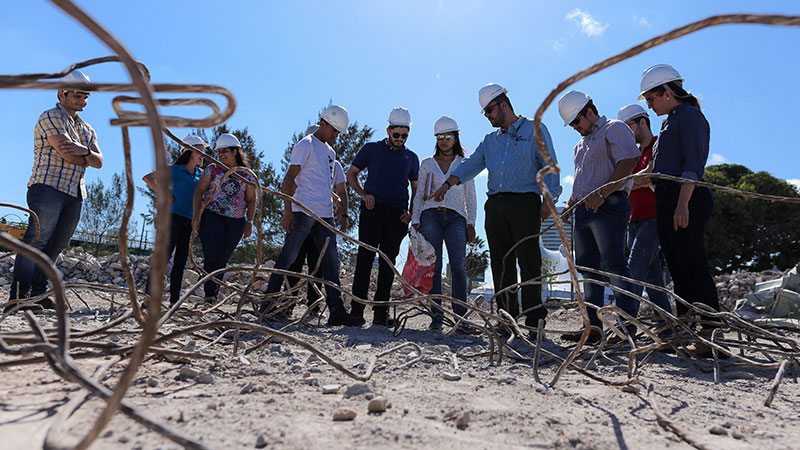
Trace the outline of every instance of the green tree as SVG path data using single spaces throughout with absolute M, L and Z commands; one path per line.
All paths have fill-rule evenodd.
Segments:
M 729 194 L 714 190 L 714 212 L 706 231 L 709 263 L 714 273 L 727 273 L 739 270 L 761 271 L 774 267 L 783 270 L 795 265 L 800 258 L 800 204 L 776 203 Z M 724 164 L 706 168 L 705 179 L 712 183 L 745 191 L 788 197 L 800 197 L 794 186 L 765 172 L 754 172 L 742 165 Z
M 373 129 L 366 125 L 360 127 L 357 122 L 351 122 L 348 127 L 347 133 L 341 133 L 332 146 L 345 172 L 351 163 L 359 149 L 371 139 L 374 133 Z M 349 235 L 356 236 L 359 213 L 360 198 L 349 186 L 347 190 L 348 198 L 348 218 L 351 225 Z M 341 241 L 338 245 L 340 258 L 345 264 L 354 265 L 357 246 L 347 241 Z M 282 174 L 285 174 L 291 159 L 291 151 L 295 144 L 305 136 L 299 133 L 294 133 L 286 148 L 281 163 Z M 366 178 L 366 172 L 360 172 L 359 177 L 364 184 Z M 280 223 L 280 214 L 276 220 Z M 314 123 L 319 122 L 315 119 Z
M 483 239 L 477 236 L 474 240 L 467 245 L 467 252 L 465 260 L 466 264 L 466 272 L 468 280 L 468 291 L 470 292 L 477 286 L 474 286 L 473 280 L 480 275 L 484 274 L 489 264 L 489 251 L 484 248 L 485 243 Z
M 113 237 L 117 235 L 124 211 L 126 200 L 123 174 L 114 173 L 110 185 L 107 189 L 102 180 L 98 180 L 89 184 L 87 188 L 87 197 L 83 200 L 82 211 L 82 216 L 78 226 L 78 231 L 84 235 L 84 239 L 94 246 L 94 254 L 98 255 L 104 245 Z

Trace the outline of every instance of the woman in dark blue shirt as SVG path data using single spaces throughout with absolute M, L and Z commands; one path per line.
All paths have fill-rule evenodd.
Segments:
M 689 182 L 682 183 L 655 178 L 657 206 L 657 220 L 660 241 L 669 270 L 674 282 L 674 292 L 689 303 L 703 303 L 718 312 L 719 302 L 715 284 L 710 272 L 706 255 L 705 234 L 706 226 L 712 215 L 713 199 L 709 189 Z M 683 77 L 670 65 L 656 65 L 646 70 L 642 75 L 640 99 L 644 98 L 651 109 L 659 116 L 667 115 L 662 124 L 660 135 L 654 147 L 654 173 L 672 175 L 696 181 L 703 181 L 704 170 L 709 152 L 710 127 L 700 108 L 697 98 L 683 89 Z M 679 315 L 685 315 L 689 309 L 678 302 L 677 311 Z M 713 327 L 703 325 L 706 330 Z
M 171 213 L 170 244 L 168 251 L 168 256 L 175 252 L 172 269 L 170 275 L 170 304 L 172 305 L 179 300 L 184 271 L 188 255 L 190 238 L 192 229 L 193 205 L 193 196 L 201 171 L 203 160 L 201 153 L 186 149 L 174 162 L 170 167 L 172 184 L 171 192 L 173 196 L 170 208 Z M 197 148 L 201 151 L 210 146 L 199 137 L 193 135 L 185 137 L 184 142 Z M 151 189 L 156 190 L 154 172 L 144 176 L 142 179 Z M 148 279 L 147 288 L 149 293 L 150 283 Z

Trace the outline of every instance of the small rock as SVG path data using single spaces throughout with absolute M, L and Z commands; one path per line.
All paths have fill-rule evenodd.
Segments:
M 201 384 L 213 384 L 215 383 L 215 379 L 212 374 L 204 373 L 197 378 L 197 382 Z
M 258 433 L 256 439 L 255 447 L 258 448 L 263 448 L 267 446 L 268 442 L 266 436 L 262 433 Z
M 111 430 L 107 430 L 104 434 L 103 432 L 102 438 L 108 438 L 112 436 L 113 435 L 113 431 Z
M 182 366 L 179 372 L 179 376 L 186 378 L 195 378 L 199 376 L 200 372 L 196 369 L 190 366 Z
M 372 345 L 368 343 L 364 343 L 362 344 L 356 345 L 355 348 L 360 351 L 366 351 L 371 349 L 372 347 Z
M 623 386 L 621 389 L 622 392 L 637 394 L 641 391 L 640 390 L 637 386 L 630 385 L 626 385 L 628 386 Z
M 535 392 L 540 393 L 545 393 L 547 392 L 547 388 L 544 384 L 538 383 L 534 386 Z
M 324 385 L 322 388 L 322 393 L 325 394 L 334 394 L 338 392 L 340 390 L 341 386 L 340 384 L 327 384 L 329 385 Z
M 724 436 L 728 434 L 727 430 L 723 427 L 719 425 L 713 425 L 709 430 L 710 433 L 716 435 Z
M 179 412 L 178 423 L 183 423 L 188 422 L 188 415 L 182 410 Z
M 152 377 L 148 377 L 146 381 L 146 384 L 150 387 L 156 387 L 158 384 L 158 380 Z
M 242 395 L 247 394 L 253 391 L 255 387 L 255 384 L 253 383 L 248 383 L 240 390 L 240 394 Z
M 212 402 L 210 402 L 209 404 L 208 402 L 207 408 L 211 410 L 216 410 L 217 408 L 217 407 L 216 403 Z
M 733 437 L 735 439 L 740 440 L 744 438 L 744 435 L 738 430 L 735 429 L 731 431 L 731 437 Z
M 338 408 L 333 413 L 333 421 L 350 421 L 354 420 L 357 415 L 355 411 L 345 408 Z
M 251 365 L 251 361 L 243 355 L 239 355 L 238 358 L 241 363 L 245 365 Z
M 194 340 L 190 341 L 185 345 L 181 348 L 181 351 L 188 352 L 194 352 L 196 347 L 196 344 Z
M 442 375 L 443 379 L 447 381 L 458 381 L 461 379 L 461 375 L 455 373 L 447 372 L 443 372 Z
M 469 425 L 470 421 L 470 415 L 468 411 L 466 411 L 462 413 L 456 418 L 456 427 L 463 430 L 464 429 Z
M 130 437 L 126 434 L 123 434 L 119 436 L 117 440 L 120 443 L 127 443 L 130 441 Z
M 117 335 L 112 335 L 108 337 L 111 342 L 118 342 L 119 340 L 119 336 Z
M 368 412 L 373 413 L 382 413 L 386 411 L 387 405 L 387 399 L 383 397 L 379 396 L 371 400 L 368 405 Z
M 348 398 L 372 392 L 372 388 L 368 383 L 364 382 L 358 382 L 352 384 L 348 386 L 344 394 L 344 398 Z
M 318 378 L 314 377 L 305 377 L 300 379 L 301 383 L 308 385 L 313 385 L 315 386 L 319 384 L 318 382 Z

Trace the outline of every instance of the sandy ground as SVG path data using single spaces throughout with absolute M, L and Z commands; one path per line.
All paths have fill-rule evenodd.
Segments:
M 370 358 L 406 342 L 418 343 L 423 359 L 406 367 L 401 366 L 419 356 L 411 346 L 378 359 L 376 371 L 365 387 L 293 343 L 270 343 L 244 357 L 233 355 L 229 333 L 216 344 L 206 347 L 220 332 L 211 329 L 175 340 L 166 347 L 180 349 L 188 344 L 216 359 L 183 363 L 152 355 L 147 358 L 126 398 L 127 404 L 212 448 L 309 448 L 313 449 L 390 448 L 475 449 L 508 448 L 692 448 L 658 423 L 641 384 L 637 392 L 624 392 L 569 370 L 553 388 L 536 388 L 531 361 L 490 362 L 488 357 L 460 358 L 455 368 L 451 356 L 486 351 L 488 342 L 483 337 L 457 334 L 447 337 L 427 329 L 428 317 L 411 318 L 404 332 L 395 338 L 387 328 L 368 324 L 362 329 L 309 325 L 296 328 L 290 332 L 357 373 L 365 372 Z M 721 383 L 715 385 L 708 362 L 693 364 L 669 354 L 657 354 L 641 369 L 641 379 L 652 382 L 662 410 L 694 440 L 710 448 L 798 448 L 800 411 L 797 369 L 789 369 L 771 407 L 763 407 L 775 370 L 723 368 Z M 84 391 L 58 377 L 45 363 L 0 368 L 0 447 L 7 449 L 42 449 L 46 432 L 68 400 Z M 181 447 L 118 413 L 92 447 L 107 449 L 177 448 Z M 109 295 L 80 291 L 91 310 L 71 296 L 73 330 L 92 329 L 110 320 Z M 71 445 L 87 432 L 104 403 L 94 398 L 82 405 L 68 420 L 56 440 Z M 547 326 L 550 331 L 579 329 L 577 311 L 551 306 Z M 601 358 L 593 372 L 608 379 L 625 380 L 626 367 Z M 545 339 L 545 348 L 565 356 L 570 346 L 551 331 Z M 18 313 L 0 324 L 3 333 L 29 329 Z M 381 413 L 368 413 L 368 403 L 379 396 L 388 400 L 387 409 Z M 344 407 L 358 413 L 353 421 L 333 421 L 333 412 Z M 88 374 L 111 357 L 77 361 Z M 114 365 L 103 382 L 113 387 L 125 363 Z M 546 361 L 540 370 L 544 381 L 551 381 L 558 365 Z M 243 345 L 247 348 L 263 338 L 255 333 L 243 333 Z M 54 326 L 53 312 L 44 312 L 38 316 L 46 327 Z M 119 334 L 116 344 L 133 343 L 136 335 Z M 181 314 L 187 321 L 205 320 L 190 312 L 192 304 Z M 511 344 L 526 357 L 534 353 L 520 342 Z M 186 366 L 195 369 L 200 376 L 180 376 Z M 342 385 L 334 394 L 322 392 L 329 385 Z M 349 397 L 348 388 L 366 391 Z M 167 328 L 184 326 L 178 321 Z M 135 328 L 132 319 L 124 326 Z M 1 355 L 1 362 L 14 359 Z

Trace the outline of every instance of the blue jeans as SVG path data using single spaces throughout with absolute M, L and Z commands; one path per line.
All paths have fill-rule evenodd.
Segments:
M 202 213 L 201 223 L 198 233 L 203 248 L 204 262 L 203 270 L 210 273 L 226 266 L 231 256 L 241 239 L 246 221 L 245 217 L 235 218 L 224 216 L 207 210 Z M 219 290 L 219 284 L 211 279 L 204 284 L 204 293 L 206 297 L 217 297 Z M 214 277 L 219 280 L 223 277 Z
M 81 197 L 74 197 L 47 185 L 41 184 L 34 184 L 27 189 L 27 203 L 29 208 L 35 212 L 39 219 L 39 234 L 36 241 L 32 242 L 35 232 L 35 223 L 33 217 L 29 217 L 28 227 L 23 237 L 23 241 L 31 245 L 45 254 L 54 262 L 62 250 L 68 245 L 80 219 L 82 201 Z M 47 285 L 47 279 L 43 272 L 29 259 L 19 254 L 16 257 L 10 295 L 10 299 L 22 298 L 39 295 L 46 291 Z
M 632 277 L 624 253 L 626 229 L 630 214 L 630 204 L 624 192 L 618 191 L 607 197 L 596 213 L 581 206 L 575 210 L 574 242 L 576 254 L 576 264 L 598 270 L 604 270 L 613 274 Z M 584 282 L 584 298 L 587 303 L 601 307 L 604 303 L 604 287 L 593 283 Z M 632 316 L 636 317 L 638 306 L 636 299 L 613 290 L 617 306 Z M 634 293 L 634 284 L 613 277 L 609 281 L 614 286 Z M 602 322 L 598 319 L 595 308 L 586 308 L 591 324 L 602 328 Z M 584 278 L 602 281 L 603 277 L 594 273 L 582 272 Z
M 647 218 L 630 222 L 628 226 L 628 244 L 630 251 L 628 262 L 632 278 L 658 286 L 664 287 L 664 277 L 661 262 L 658 254 L 659 248 L 657 218 Z M 647 293 L 650 301 L 668 312 L 672 312 L 668 297 L 664 292 L 648 288 Z M 641 295 L 643 288 L 635 285 L 633 292 L 637 295 Z
M 320 224 L 313 218 L 301 212 L 293 212 L 294 224 L 286 236 L 283 247 L 274 267 L 285 270 L 295 261 L 306 239 L 311 236 L 317 248 L 321 250 L 326 238 L 330 238 L 323 257 L 320 267 L 322 278 L 336 285 L 340 285 L 339 274 L 339 262 L 336 235 L 331 231 Z M 326 303 L 331 311 L 343 308 L 340 290 L 326 285 Z M 267 293 L 274 293 L 279 291 L 284 279 L 284 275 L 272 274 L 269 279 Z M 333 218 L 323 218 L 327 223 L 334 226 Z
M 466 296 L 467 284 L 465 260 L 466 254 L 466 219 L 454 210 L 446 208 L 432 208 L 422 211 L 420 218 L 420 232 L 436 251 L 436 261 L 432 287 L 429 294 L 442 294 L 443 240 L 447 248 L 452 278 L 451 291 L 451 296 L 466 303 Z M 452 307 L 455 314 L 462 316 L 466 313 L 466 307 L 453 303 Z M 441 321 L 443 314 L 441 310 L 434 309 L 433 314 L 434 321 Z M 433 301 L 441 306 L 441 299 L 437 298 Z

